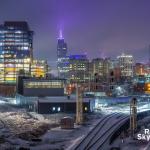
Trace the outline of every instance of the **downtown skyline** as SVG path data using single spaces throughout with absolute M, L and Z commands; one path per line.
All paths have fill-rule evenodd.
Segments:
M 149 31 L 150 22 L 149 15 L 150 11 L 149 7 L 150 1 L 146 0 L 142 1 L 131 0 L 133 1 L 115 0 L 110 2 L 101 0 L 90 1 L 86 1 L 72 0 L 73 1 L 65 0 L 60 1 L 56 0 L 45 0 L 44 2 L 41 0 L 23 1 L 15 0 L 11 1 L 7 0 L 1 0 L 0 11 L 1 15 L 0 18 L 0 25 L 5 21 L 27 21 L 30 27 L 34 32 L 34 38 L 33 44 L 34 50 L 33 52 L 35 57 L 41 59 L 47 59 L 50 65 L 53 69 L 56 65 L 57 39 L 59 35 L 59 30 L 61 29 L 66 42 L 68 46 L 68 54 L 82 54 L 87 53 L 88 58 L 105 57 L 109 57 L 116 58 L 116 56 L 121 54 L 122 52 L 133 55 L 137 61 L 148 61 L 148 46 L 150 43 L 150 29 Z

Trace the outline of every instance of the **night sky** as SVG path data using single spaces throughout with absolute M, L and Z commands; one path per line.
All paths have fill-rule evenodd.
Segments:
M 63 35 L 68 45 L 69 50 L 69 54 L 82 54 L 87 53 L 88 58 L 97 57 L 115 57 L 123 52 L 129 54 L 133 54 L 138 61 L 147 61 L 148 57 L 148 46 L 150 43 L 150 0 L 0 0 L 0 21 L 1 25 L 4 21 L 28 21 L 30 28 L 35 32 L 34 39 L 34 55 L 36 58 L 47 59 L 50 65 L 54 67 L 56 63 L 56 50 L 58 33 L 60 28 L 63 30 Z

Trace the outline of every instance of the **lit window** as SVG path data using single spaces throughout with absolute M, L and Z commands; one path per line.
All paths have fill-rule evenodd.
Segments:
M 54 107 L 52 109 L 54 112 L 56 108 Z
M 84 111 L 87 111 L 87 107 L 83 108 L 86 110 Z
M 59 106 L 57 110 L 58 110 L 58 111 L 59 113 L 61 109 L 60 108 Z

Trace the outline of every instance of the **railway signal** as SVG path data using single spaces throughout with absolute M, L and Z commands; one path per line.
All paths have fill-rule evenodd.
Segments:
M 135 132 L 137 128 L 137 100 L 138 99 L 135 98 L 131 99 L 130 104 L 130 127 L 131 137 L 134 137 Z

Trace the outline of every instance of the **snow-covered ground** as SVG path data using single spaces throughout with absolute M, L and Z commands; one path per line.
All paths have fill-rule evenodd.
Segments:
M 34 112 L 28 112 L 27 113 L 25 109 L 16 108 L 4 103 L 1 103 L 0 106 L 0 150 L 11 149 L 19 149 L 20 147 L 29 148 L 32 150 L 43 150 L 66 149 L 71 150 L 73 145 L 78 143 L 80 139 L 84 137 L 91 128 L 93 128 L 98 121 L 101 116 L 102 115 L 98 114 L 89 115 L 88 120 L 83 126 L 76 126 L 75 124 L 75 128 L 69 130 L 61 129 L 58 124 L 61 118 L 67 115 L 68 117 L 68 114 L 64 114 L 44 115 L 37 114 Z
M 112 146 L 117 147 L 121 147 L 121 150 L 130 150 L 128 149 L 135 150 L 150 150 L 150 141 L 148 141 L 145 139 L 146 140 L 140 139 L 139 141 L 138 136 L 138 134 L 144 134 L 144 129 L 149 129 L 150 131 L 150 116 L 148 116 L 138 121 L 138 126 L 142 127 L 141 128 L 135 136 L 135 139 L 131 138 L 129 135 L 123 138 L 123 142 L 122 139 L 122 137 L 121 136 L 116 139 L 112 145 Z
M 73 129 L 67 130 L 60 128 L 59 123 L 60 119 L 66 116 L 74 117 L 74 114 L 61 114 L 45 115 L 41 115 L 34 112 L 28 112 L 24 109 L 14 107 L 10 105 L 3 101 L 0 101 L 0 150 L 12 149 L 12 150 L 21 148 L 19 147 L 29 148 L 32 150 L 51 150 L 49 149 L 56 150 L 54 149 L 61 150 L 63 149 L 68 150 L 72 150 L 73 146 L 78 144 L 97 123 L 102 116 L 102 114 L 110 114 L 116 112 L 129 113 L 129 104 L 123 104 L 105 107 L 99 111 L 100 113 L 88 115 L 88 121 L 82 126 L 77 126 Z M 114 146 L 121 146 L 123 150 L 131 149 L 134 150 L 134 149 L 139 150 L 147 146 L 147 142 L 141 143 L 138 141 L 132 140 L 128 137 L 126 137 L 123 144 L 119 138 L 114 142 Z M 144 119 L 138 122 L 144 127 L 150 127 L 150 117 Z M 137 110 L 145 110 L 150 108 L 148 104 L 143 103 Z
M 110 105 L 105 107 L 101 107 L 100 110 L 96 110 L 99 111 L 100 111 L 105 114 L 110 114 L 115 112 L 120 113 L 129 114 L 130 112 L 130 104 L 129 103 L 126 103 L 122 104 Z M 144 103 L 139 103 L 137 107 L 137 111 L 140 112 L 141 112 L 145 111 L 150 110 L 150 104 L 148 103 L 146 103 L 142 102 Z
M 122 150 L 148 150 L 150 149 L 146 149 L 148 142 L 144 141 L 133 140 L 132 138 L 128 137 L 129 138 L 125 138 L 122 143 L 122 140 L 118 138 L 113 145 L 115 147 L 120 147 L 121 149 Z

